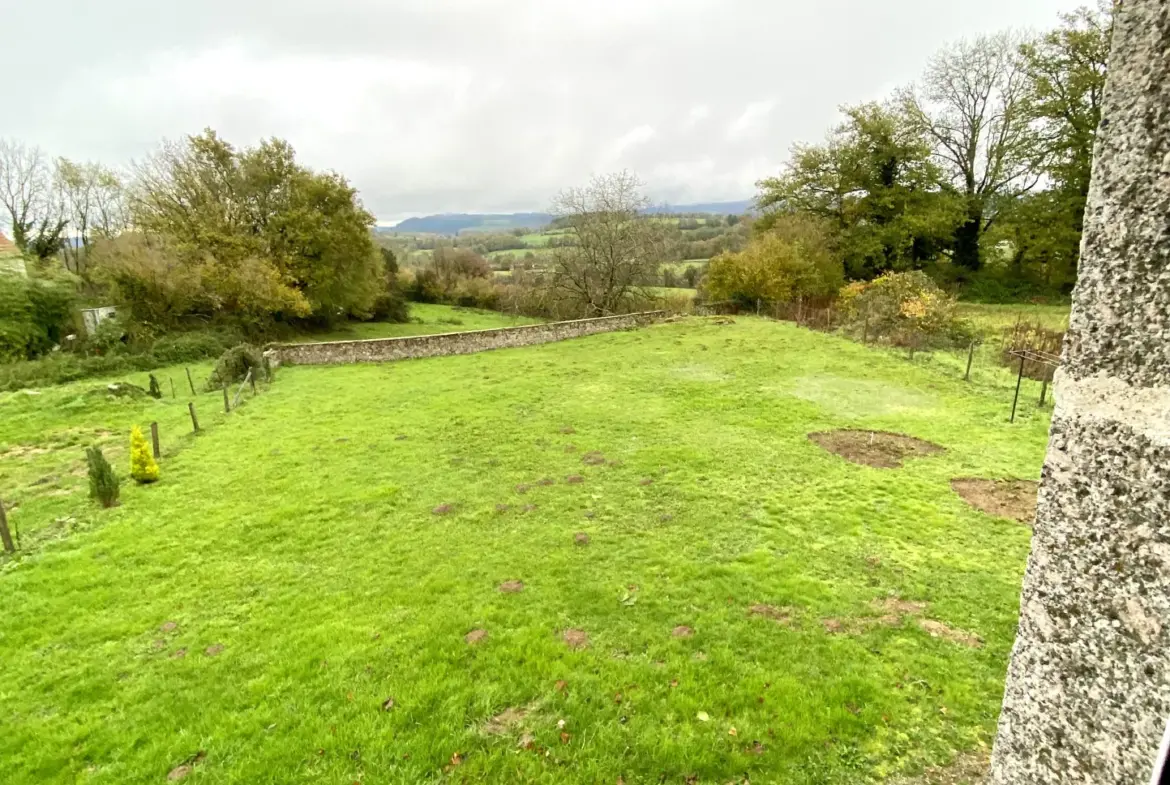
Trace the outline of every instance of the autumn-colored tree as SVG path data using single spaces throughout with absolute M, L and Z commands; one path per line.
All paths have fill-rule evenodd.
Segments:
M 710 261 L 704 284 L 708 297 L 717 300 L 730 300 L 753 307 L 768 303 L 786 303 L 801 297 L 832 296 L 843 283 L 844 275 L 841 261 L 834 252 L 832 236 L 825 221 L 808 215 L 797 214 L 778 217 L 769 230 L 753 238 L 744 251 L 736 254 L 723 254 Z
M 210 130 L 164 146 L 136 170 L 130 201 L 134 225 L 154 246 L 165 246 L 179 265 L 197 269 L 210 283 L 214 307 L 254 314 L 268 307 L 271 319 L 308 316 L 324 322 L 346 315 L 367 317 L 386 285 L 382 257 L 372 239 L 373 216 L 363 208 L 354 190 L 340 174 L 315 172 L 297 163 L 292 146 L 280 139 L 265 140 L 253 148 L 237 149 Z

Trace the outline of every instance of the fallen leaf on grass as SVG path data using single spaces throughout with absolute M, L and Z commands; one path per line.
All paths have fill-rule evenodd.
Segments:
M 570 735 L 566 732 L 561 732 L 560 737 L 562 744 L 568 744 L 570 739 Z
M 521 749 L 531 750 L 535 748 L 535 737 L 529 733 L 524 733 L 520 739 L 518 745 Z
M 564 680 L 558 680 L 555 685 L 556 690 L 562 693 L 567 691 L 567 682 Z
M 393 697 L 388 697 L 381 705 L 382 710 L 387 712 L 392 710 L 395 705 L 395 701 Z
M 177 781 L 182 779 L 193 773 L 194 768 L 197 764 L 201 763 L 206 756 L 206 751 L 201 750 L 170 771 L 167 777 L 168 781 Z
M 696 716 L 699 721 L 703 722 L 707 722 L 710 718 L 707 712 L 703 711 L 699 711 Z
M 733 737 L 737 736 L 737 730 L 735 727 L 731 727 L 728 731 L 728 735 Z

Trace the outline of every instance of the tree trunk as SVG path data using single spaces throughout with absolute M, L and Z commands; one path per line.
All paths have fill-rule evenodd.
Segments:
M 983 212 L 981 207 L 972 205 L 964 221 L 956 229 L 954 235 L 954 261 L 955 265 L 968 271 L 975 272 L 981 269 L 981 261 L 980 244 L 983 222 Z

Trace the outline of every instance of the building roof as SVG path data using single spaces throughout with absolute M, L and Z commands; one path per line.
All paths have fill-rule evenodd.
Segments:
M 17 253 L 18 250 L 14 243 L 7 238 L 1 231 L 0 233 L 0 255 L 4 255 Z

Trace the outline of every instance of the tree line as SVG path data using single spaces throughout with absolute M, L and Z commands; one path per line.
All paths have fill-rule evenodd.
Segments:
M 870 280 L 887 273 L 922 269 L 947 288 L 960 288 L 973 298 L 1066 297 L 1075 283 L 1096 129 L 1100 122 L 1114 5 L 1104 0 L 1097 6 L 1062 16 L 1056 29 L 1032 36 L 1009 32 L 959 42 L 932 56 L 920 81 L 896 91 L 884 101 L 843 107 L 843 120 L 819 143 L 796 145 L 780 174 L 760 180 L 757 202 L 761 215 L 754 228 L 756 248 L 745 254 L 725 256 L 713 263 L 711 277 L 731 278 L 729 267 L 741 266 L 738 278 L 762 282 L 743 292 L 711 280 L 717 296 L 752 300 L 769 296 L 768 288 L 787 287 L 762 272 L 770 263 L 778 280 L 793 261 L 762 246 L 798 248 L 793 228 L 816 222 L 823 240 L 851 280 Z M 829 294 L 821 286 L 806 294 Z
M 7 281 L 0 301 L 0 354 L 10 359 L 32 357 L 59 343 L 69 305 L 84 301 L 118 305 L 120 327 L 131 340 L 147 343 L 168 332 L 223 326 L 245 336 L 267 334 L 278 328 L 327 324 L 341 319 L 406 318 L 405 302 L 397 287 L 395 258 L 373 242 L 374 220 L 344 177 L 335 173 L 314 171 L 297 162 L 293 148 L 284 140 L 268 139 L 253 147 L 237 148 L 211 130 L 166 144 L 121 173 L 101 165 L 48 159 L 41 150 L 12 141 L 0 142 L 0 202 L 16 245 L 28 261 L 28 279 Z M 52 310 L 40 305 L 51 299 Z

